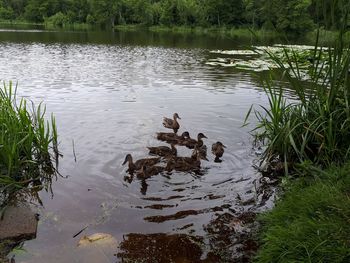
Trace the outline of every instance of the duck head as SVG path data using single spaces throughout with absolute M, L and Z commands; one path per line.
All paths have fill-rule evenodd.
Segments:
M 179 113 L 174 113 L 173 118 L 176 119 L 181 119 L 178 114 Z
M 205 138 L 207 138 L 203 133 L 199 133 L 197 136 L 198 140 Z
M 190 135 L 188 131 L 186 131 L 182 133 L 181 137 L 184 138 L 190 138 Z
M 219 140 L 217 143 L 216 141 L 216 144 L 224 148 L 226 148 L 225 144 L 224 146 L 223 143 L 222 144 Z
M 124 165 L 128 162 L 132 163 L 133 159 L 132 161 L 132 157 L 131 154 L 127 154 L 123 163 L 121 164 Z

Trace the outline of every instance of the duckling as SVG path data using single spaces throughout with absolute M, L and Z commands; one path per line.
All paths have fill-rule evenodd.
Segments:
M 134 164 L 131 154 L 127 154 L 125 159 L 122 165 L 125 165 L 128 161 L 128 165 L 129 167 L 127 172 L 132 173 L 137 170 L 141 169 L 143 165 L 148 165 L 150 166 L 160 162 L 161 157 L 153 158 L 146 158 L 137 160 Z
M 171 170 L 184 171 L 189 171 L 194 170 L 198 171 L 201 165 L 199 152 L 195 150 L 192 154 L 192 156 L 190 157 L 173 157 L 169 159 L 167 164 L 166 169 L 169 173 Z
M 165 169 L 164 167 L 158 166 L 149 166 L 143 165 L 141 169 L 137 172 L 137 177 L 141 179 L 145 179 L 150 178 L 150 177 L 158 174 L 164 171 Z
M 202 133 L 199 133 L 197 136 L 197 140 L 193 139 L 189 137 L 184 140 L 179 142 L 179 145 L 182 145 L 187 147 L 188 148 L 193 149 L 196 147 L 194 146 L 202 147 L 204 143 L 202 139 L 204 138 L 208 138 Z
M 180 141 L 182 141 L 189 137 L 189 133 L 186 131 L 182 133 L 183 134 L 179 136 L 175 133 L 166 133 L 160 132 L 155 135 L 157 135 L 156 137 L 158 140 L 165 141 L 169 143 L 173 143 L 176 144 Z
M 196 146 L 198 145 L 195 146 L 195 150 L 197 150 L 200 157 L 200 159 L 202 159 L 208 161 L 210 161 L 207 158 L 207 146 L 203 144 L 201 147 Z
M 178 124 L 177 119 L 181 119 L 177 113 L 174 113 L 173 118 L 173 119 L 168 118 L 164 117 L 163 120 L 163 126 L 166 128 L 173 129 L 174 133 L 178 133 L 177 132 L 180 127 L 179 122 Z
M 171 148 L 167 146 L 150 147 L 146 147 L 149 149 L 149 153 L 151 154 L 155 154 L 156 155 L 165 157 L 168 156 L 176 156 L 177 154 L 177 150 L 174 145 L 175 144 L 171 144 Z
M 199 172 L 200 168 L 200 164 L 199 167 L 196 163 L 192 163 L 184 161 L 178 160 L 171 158 L 167 163 L 166 167 L 165 168 L 166 171 L 170 172 L 173 170 L 177 171 L 188 172 L 192 171 L 195 172 Z M 190 158 L 189 156 L 188 158 Z
M 219 141 L 215 143 L 212 146 L 212 153 L 216 156 L 215 161 L 215 162 L 219 162 L 221 161 L 220 159 L 223 155 L 224 151 L 224 147 L 225 148 L 227 147 L 224 145 Z

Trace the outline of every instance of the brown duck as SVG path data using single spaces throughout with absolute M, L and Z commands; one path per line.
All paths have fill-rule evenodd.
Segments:
M 216 156 L 215 161 L 216 162 L 220 161 L 220 158 L 223 156 L 224 152 L 224 148 L 226 148 L 225 144 L 224 146 L 220 141 L 217 142 L 212 145 L 212 153 Z
M 203 144 L 203 145 L 199 147 L 197 146 L 195 146 L 195 150 L 197 150 L 200 158 L 201 159 L 208 161 L 210 161 L 207 158 L 207 146 Z
M 128 162 L 129 169 L 128 170 L 129 173 L 133 173 L 134 171 L 139 170 L 145 165 L 150 166 L 154 165 L 159 162 L 160 162 L 161 157 L 153 158 L 146 158 L 137 160 L 134 164 L 131 154 L 127 154 L 124 161 L 122 165 L 124 165 Z
M 149 149 L 149 153 L 164 157 L 172 156 L 176 156 L 177 154 L 177 150 L 174 145 L 175 144 L 171 144 L 171 148 L 167 146 L 150 147 L 146 147 Z
M 193 149 L 197 146 L 198 147 L 202 147 L 204 143 L 202 139 L 204 138 L 208 138 L 202 133 L 199 133 L 197 136 L 197 140 L 190 138 L 190 136 L 181 141 L 179 141 L 179 145 L 182 145 L 187 147 L 188 148 Z
M 177 113 L 174 113 L 173 118 L 173 119 L 168 118 L 164 117 L 163 120 L 163 126 L 166 128 L 173 129 L 174 133 L 178 133 L 177 132 L 180 127 L 179 123 L 178 123 L 177 119 L 181 119 Z
M 173 170 L 186 172 L 187 171 L 199 171 L 201 165 L 199 152 L 195 151 L 194 152 L 191 157 L 174 157 L 170 158 L 166 166 L 165 170 L 169 172 Z
M 189 138 L 189 133 L 186 131 L 181 134 L 180 136 L 175 133 L 168 133 L 160 132 L 155 135 L 157 135 L 156 137 L 158 140 L 165 141 L 169 143 L 179 144 L 178 143 L 179 141 L 183 141 L 187 138 Z
M 171 159 L 170 159 L 167 164 L 165 170 L 169 172 L 174 171 L 172 170 L 184 172 L 189 172 L 193 171 L 194 172 L 198 172 L 200 171 L 200 167 L 197 166 L 190 163 L 184 162 L 176 162 L 175 160 Z
M 164 167 L 158 166 L 149 166 L 143 165 L 140 170 L 136 174 L 138 178 L 142 179 L 146 179 L 151 177 L 152 176 L 156 175 L 164 171 L 165 169 Z

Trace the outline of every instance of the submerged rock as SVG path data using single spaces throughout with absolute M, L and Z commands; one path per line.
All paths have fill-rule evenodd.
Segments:
M 38 217 L 36 213 L 32 211 L 29 205 L 22 204 L 17 206 L 10 206 L 6 208 L 4 212 L 0 221 L 0 242 L 4 240 L 11 240 L 17 242 L 28 240 L 36 238 L 37 227 L 38 221 Z
M 9 206 L 3 211 L 2 216 L 0 220 L 0 262 L 7 262 L 6 256 L 10 251 L 22 242 L 26 240 L 36 239 L 37 226 L 38 222 L 38 215 L 33 211 L 29 205 L 22 203 L 18 205 Z

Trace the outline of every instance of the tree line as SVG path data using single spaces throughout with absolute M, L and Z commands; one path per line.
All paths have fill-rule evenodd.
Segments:
M 208 27 L 212 26 L 243 27 L 274 29 L 285 32 L 302 33 L 312 30 L 317 23 L 327 29 L 335 29 L 340 22 L 337 13 L 342 12 L 343 0 L 0 0 L 0 20 L 18 21 L 18 20 L 38 23 L 49 22 L 59 26 L 77 23 L 84 23 L 106 27 L 112 27 L 116 25 L 131 24 L 143 24 L 149 26 L 155 25 L 174 26 L 197 26 Z

